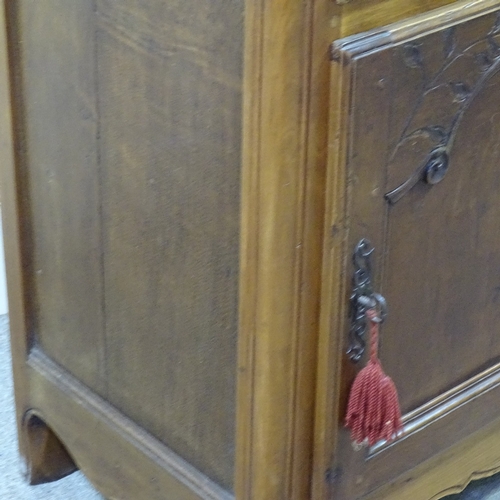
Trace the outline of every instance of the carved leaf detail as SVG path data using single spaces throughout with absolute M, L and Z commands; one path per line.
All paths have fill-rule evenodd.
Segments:
M 423 61 L 422 56 L 419 45 L 415 43 L 408 43 L 403 46 L 405 64 L 411 68 L 419 68 L 423 66 Z
M 443 34 L 444 40 L 443 47 L 445 60 L 446 59 L 450 58 L 453 54 L 455 50 L 456 46 L 456 41 L 455 36 L 456 28 L 452 27 L 445 30 Z
M 468 98 L 470 94 L 470 90 L 466 84 L 462 82 L 450 82 L 450 86 L 455 96 L 455 101 L 458 102 L 463 102 Z

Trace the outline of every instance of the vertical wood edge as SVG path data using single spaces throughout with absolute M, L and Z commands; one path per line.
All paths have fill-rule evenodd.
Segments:
M 239 500 L 282 498 L 289 500 L 310 498 L 311 460 L 313 450 L 314 391 L 316 380 L 316 362 L 324 203 L 324 188 L 329 70 L 328 47 L 338 29 L 330 18 L 339 8 L 328 0 L 317 0 L 302 5 L 289 0 L 279 2 L 246 0 L 245 71 L 244 78 L 242 203 L 240 249 L 240 312 L 238 378 L 237 444 L 235 492 Z M 275 377 L 276 364 L 281 362 L 288 377 Z M 290 150 L 298 153 L 291 159 Z
M 331 201 L 326 199 L 326 179 L 330 109 L 330 88 L 331 80 L 330 43 L 339 36 L 341 7 L 334 3 L 317 1 L 309 14 L 309 32 L 303 36 L 309 39 L 308 51 L 304 53 L 304 62 L 310 66 L 304 82 L 304 89 L 308 99 L 307 113 L 304 117 L 305 143 L 304 169 L 302 173 L 304 185 L 302 240 L 305 254 L 300 272 L 299 295 L 300 302 L 296 364 L 297 372 L 295 423 L 294 432 L 295 446 L 293 450 L 292 490 L 299 498 L 310 499 L 313 483 L 314 429 L 318 357 L 318 348 L 322 279 L 322 270 L 325 212 L 325 204 Z M 308 482 L 300 481 L 301 469 L 306 458 L 310 468 Z M 306 442 L 309 455 L 304 455 Z
M 0 126 L 0 136 L 2 212 L 8 294 L 13 372 L 14 376 L 15 399 L 20 452 L 25 460 L 29 451 L 22 430 L 24 413 L 27 409 L 29 388 L 26 367 L 26 361 L 29 345 L 23 271 L 21 235 L 20 196 L 16 169 L 15 138 L 15 107 L 12 62 L 14 48 L 8 44 L 13 42 L 9 39 L 14 29 L 9 14 L 14 5 L 8 0 L 1 2 L 0 15 L 0 67 L 3 74 L 0 80 L 0 104 L 2 111 Z
M 324 500 L 332 496 L 331 490 L 336 472 L 332 470 L 339 422 L 339 400 L 342 351 L 342 336 L 345 329 L 345 320 L 346 306 L 343 299 L 346 293 L 344 272 L 346 261 L 346 245 L 348 233 L 347 206 L 347 173 L 345 167 L 348 145 L 348 118 L 350 101 L 350 67 L 342 60 L 338 62 L 332 62 L 331 71 L 330 121 L 329 136 L 329 150 L 327 166 L 325 221 L 320 320 L 318 350 L 318 375 L 316 401 L 312 496 L 312 500 Z
M 258 207 L 255 202 L 258 198 L 258 176 L 260 104 L 258 99 L 261 75 L 262 39 L 263 1 L 245 1 L 245 35 L 242 122 L 243 126 L 242 141 L 241 203 L 239 313 L 237 402 L 236 425 L 236 466 L 235 489 L 236 499 L 251 499 L 252 491 L 253 464 L 252 458 L 254 387 L 255 303 L 256 299 L 258 254 L 256 234 L 258 230 Z

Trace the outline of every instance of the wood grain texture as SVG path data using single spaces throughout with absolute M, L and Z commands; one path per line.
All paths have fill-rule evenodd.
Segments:
M 369 81 L 354 73 L 349 74 L 341 69 L 347 61 L 340 61 L 337 68 L 332 69 L 332 76 L 338 84 L 332 86 L 332 118 L 330 135 L 332 160 L 336 164 L 327 183 L 327 199 L 326 214 L 328 225 L 325 229 L 324 262 L 331 267 L 323 271 L 328 278 L 323 279 L 322 300 L 328 296 L 328 308 L 333 308 L 331 317 L 323 317 L 321 327 L 331 329 L 332 335 L 331 343 L 323 343 L 324 339 L 320 338 L 318 369 L 318 380 L 336 380 L 327 386 L 319 385 L 324 392 L 317 393 L 318 418 L 322 423 L 315 438 L 315 452 L 317 461 L 321 454 L 328 465 L 323 470 L 314 467 L 313 498 L 327 498 L 330 493 L 331 484 L 337 473 L 332 467 L 332 457 L 328 443 L 337 438 L 338 417 L 344 410 L 350 382 L 353 378 L 355 369 L 344 354 L 347 349 L 346 336 L 340 337 L 338 332 L 348 329 L 345 321 L 350 290 L 350 280 L 339 283 L 339 277 L 351 277 L 351 250 L 362 237 L 368 237 L 376 247 L 382 245 L 384 234 L 384 220 L 386 208 L 382 193 L 385 177 L 383 170 L 373 168 L 360 174 L 360 169 L 367 165 L 374 165 L 383 160 L 386 154 L 383 145 L 386 141 L 388 132 L 387 123 L 389 111 L 384 103 L 389 89 L 385 88 L 379 89 L 378 99 L 374 99 L 371 106 L 360 106 L 356 108 L 358 129 L 354 131 L 348 128 L 352 103 L 356 101 L 356 93 L 362 94 L 372 82 L 383 78 L 383 67 L 366 60 L 365 68 L 374 78 Z M 349 145 L 358 141 L 382 145 L 378 148 L 366 148 L 359 151 L 349 169 L 345 169 L 345 163 L 350 153 Z M 374 261 L 375 278 L 382 275 L 383 261 L 383 252 L 378 252 Z M 335 410 L 320 416 L 319 409 L 330 399 Z M 341 366 L 344 377 L 338 375 Z M 349 468 L 349 463 L 341 466 Z
M 29 391 L 29 376 L 26 369 L 26 359 L 29 349 L 33 343 L 33 318 L 27 305 L 30 301 L 27 284 L 29 281 L 26 274 L 28 251 L 31 247 L 27 242 L 25 228 L 21 222 L 28 218 L 27 206 L 21 191 L 23 184 L 20 169 L 16 168 L 22 161 L 22 149 L 13 145 L 21 144 L 24 136 L 22 114 L 23 108 L 20 97 L 21 80 L 16 70 L 20 57 L 18 44 L 9 42 L 17 39 L 18 33 L 15 14 L 12 3 L 2 2 L 0 6 L 0 66 L 3 76 L 0 80 L 0 106 L 2 110 L 0 122 L 0 150 L 2 168 L 0 182 L 2 190 L 2 210 L 8 292 L 9 300 L 9 319 L 11 335 L 11 347 L 15 392 L 16 420 L 18 428 L 19 449 L 27 480 L 32 484 L 56 480 L 74 471 L 76 466 L 57 436 L 40 420 L 32 414 L 27 413 L 31 406 Z
M 337 8 L 333 3 L 321 0 L 302 4 L 287 0 L 276 2 L 264 1 L 246 3 L 246 33 L 244 107 L 244 137 L 242 195 L 242 214 L 238 423 L 236 497 L 243 499 L 309 499 L 310 477 L 309 462 L 312 452 L 312 426 L 315 374 L 324 171 L 326 156 L 328 81 L 327 44 L 338 32 L 330 22 Z
M 385 283 L 387 298 L 394 308 L 392 319 L 396 328 L 386 327 L 387 339 L 393 338 L 400 331 L 408 332 L 407 342 L 387 341 L 384 356 L 386 369 L 398 380 L 402 405 L 405 411 L 412 409 L 460 382 L 467 380 L 485 367 L 499 361 L 500 353 L 497 330 L 489 326 L 499 321 L 496 290 L 498 278 L 494 273 L 500 264 L 498 244 L 492 235 L 498 234 L 500 209 L 496 200 L 500 185 L 497 169 L 492 167 L 497 163 L 496 146 L 499 132 L 495 117 L 500 111 L 495 104 L 498 99 L 499 77 L 492 77 L 488 86 L 472 106 L 457 138 L 457 143 L 452 152 L 450 169 L 441 190 L 425 194 L 425 207 L 416 208 L 423 193 L 416 188 L 397 204 L 391 216 L 387 245 L 389 265 Z M 403 292 L 400 283 L 413 283 L 410 294 L 416 300 L 408 300 L 409 295 Z M 435 222 L 426 225 L 425 233 L 410 230 L 425 220 Z M 427 356 L 415 356 L 422 345 L 427 346 Z M 481 174 L 477 175 L 472 165 L 482 165 Z M 475 140 L 471 140 L 470 131 L 473 126 L 477 134 Z M 399 356 L 407 361 L 404 367 L 397 360 Z M 473 343 L 467 342 L 467 338 L 475 338 Z M 407 241 L 404 246 L 395 242 Z M 404 376 L 410 372 L 413 377 Z
M 103 197 L 103 250 L 104 258 L 108 401 L 230 491 L 233 487 L 238 276 L 239 204 L 241 140 L 242 2 L 217 1 L 200 7 L 193 2 L 114 2 L 98 1 L 98 62 L 101 172 Z

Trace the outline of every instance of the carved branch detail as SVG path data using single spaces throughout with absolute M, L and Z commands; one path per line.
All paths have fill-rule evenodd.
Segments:
M 458 130 L 465 114 L 475 99 L 481 92 L 490 78 L 500 70 L 500 13 L 497 13 L 496 19 L 489 32 L 459 51 L 456 27 L 451 27 L 443 32 L 442 43 L 443 57 L 444 61 L 441 67 L 430 76 L 426 67 L 425 59 L 418 41 L 412 41 L 402 46 L 402 57 L 406 66 L 420 71 L 423 83 L 421 93 L 404 125 L 398 141 L 389 159 L 389 164 L 394 163 L 400 155 L 404 154 L 405 149 L 412 148 L 415 141 L 423 137 L 432 143 L 424 161 L 418 165 L 413 174 L 404 182 L 384 195 L 390 204 L 396 203 L 418 183 L 422 180 L 430 184 L 436 184 L 443 179 L 448 169 L 450 153 L 453 147 Z M 438 91 L 449 96 L 442 123 L 430 123 L 425 125 L 413 126 L 424 118 L 420 114 L 429 100 L 436 97 Z M 459 75 L 463 65 L 467 70 L 460 79 L 456 79 L 457 66 Z

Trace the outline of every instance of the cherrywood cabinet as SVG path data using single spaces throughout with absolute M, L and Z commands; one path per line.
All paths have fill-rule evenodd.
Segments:
M 2 1 L 0 66 L 2 194 L 17 413 L 21 451 L 32 484 L 59 479 L 79 467 L 106 497 L 123 500 L 206 499 L 275 500 L 436 499 L 463 488 L 471 479 L 500 472 L 500 337 L 498 327 L 500 244 L 500 110 L 500 1 L 400 0 L 258 0 L 211 1 L 9 0 Z M 352 251 L 362 237 L 375 245 L 373 284 L 387 299 L 389 315 L 381 330 L 381 359 L 400 392 L 406 432 L 395 441 L 354 452 L 343 423 L 348 390 L 361 365 L 349 361 L 349 300 L 352 290 Z

